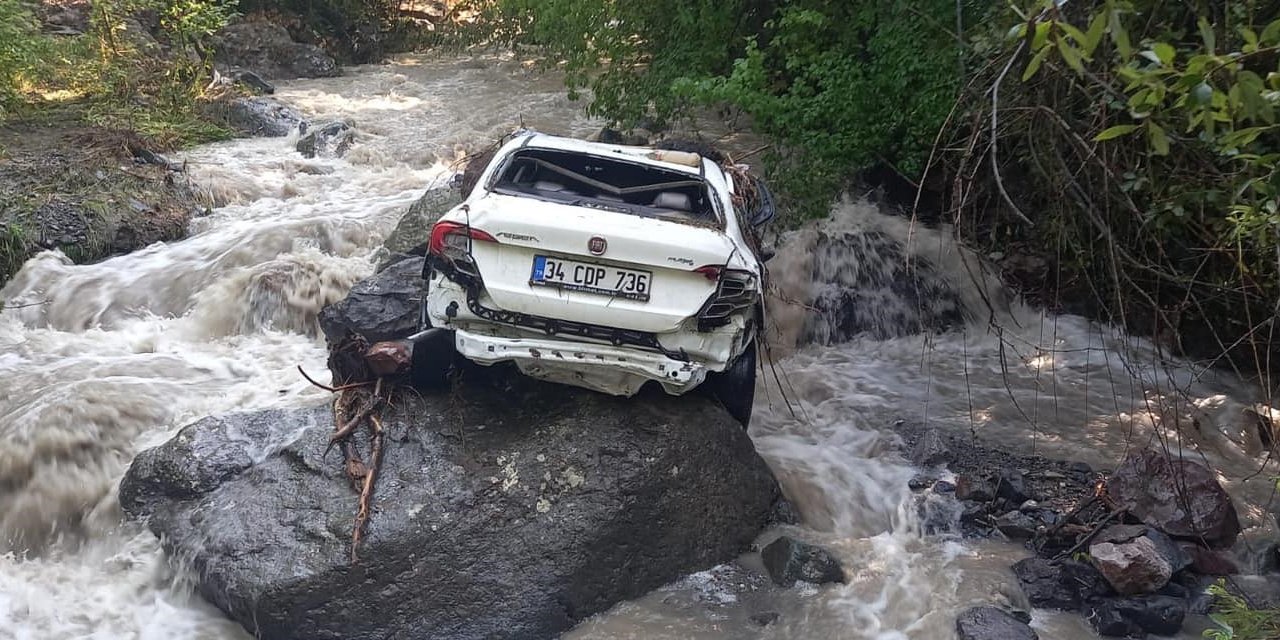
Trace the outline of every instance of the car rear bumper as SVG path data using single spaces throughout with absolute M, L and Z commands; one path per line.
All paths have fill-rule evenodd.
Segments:
M 660 354 L 623 347 L 548 339 L 499 337 L 462 330 L 456 330 L 456 346 L 459 353 L 472 361 L 488 365 L 512 360 L 527 376 L 586 388 L 615 395 L 632 396 L 648 381 L 658 382 L 669 394 L 680 395 L 700 385 L 706 377 L 707 368 L 699 363 L 677 361 Z

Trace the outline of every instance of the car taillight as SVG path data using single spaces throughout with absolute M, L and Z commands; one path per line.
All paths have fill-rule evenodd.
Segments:
M 720 276 L 724 269 L 722 266 L 716 265 L 706 265 L 693 270 L 695 272 L 701 274 L 709 280 L 714 282 L 719 280 Z
M 458 259 L 467 258 L 470 252 L 470 242 L 474 241 L 489 242 L 498 242 L 493 236 L 484 231 L 460 223 L 443 221 L 437 223 L 433 226 L 428 248 L 431 254 L 452 259 Z
M 727 324 L 733 314 L 750 309 L 756 302 L 758 297 L 756 288 L 757 276 L 752 272 L 728 269 L 717 266 L 707 266 L 694 270 L 717 282 L 716 291 L 707 301 L 697 315 L 700 330 L 706 330 Z

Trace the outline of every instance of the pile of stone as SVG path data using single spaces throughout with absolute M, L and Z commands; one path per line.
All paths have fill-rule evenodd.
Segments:
M 1209 468 L 1198 461 L 1154 449 L 1132 452 L 1110 476 L 1094 473 L 1087 465 L 987 450 L 966 439 L 949 437 L 933 429 L 906 429 L 906 438 L 913 446 L 908 457 L 928 471 L 912 480 L 927 533 L 957 532 L 967 537 L 997 538 L 1025 544 L 1035 555 L 1012 565 L 1014 573 L 1031 607 L 1081 613 L 1101 636 L 1136 638 L 1179 634 L 1188 615 L 1207 613 L 1212 603 L 1205 589 L 1217 579 L 1240 572 L 1228 551 L 1236 541 L 1241 529 L 1234 505 Z M 979 606 L 964 612 L 956 622 L 961 639 L 1036 638 L 1024 613 Z

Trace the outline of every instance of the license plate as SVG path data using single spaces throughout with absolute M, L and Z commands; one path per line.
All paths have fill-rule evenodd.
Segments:
M 555 287 L 567 290 L 578 291 L 646 302 L 650 299 L 652 276 L 651 272 L 576 261 L 554 257 L 538 255 L 534 257 L 530 284 Z

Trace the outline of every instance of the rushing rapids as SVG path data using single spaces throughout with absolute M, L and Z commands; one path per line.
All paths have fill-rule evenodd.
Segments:
M 356 126 L 355 142 L 344 159 L 301 157 L 290 139 L 250 139 L 201 147 L 184 155 L 195 179 L 219 206 L 193 224 L 191 238 L 80 267 L 53 252 L 36 256 L 0 293 L 10 307 L 0 320 L 0 637 L 246 638 L 245 631 L 195 596 L 182 563 L 166 559 L 149 533 L 121 519 L 114 490 L 133 455 L 202 416 L 234 410 L 310 405 L 325 397 L 296 374 L 295 365 L 320 372 L 326 355 L 316 327 L 317 312 L 373 270 L 376 247 L 425 188 L 445 182 L 459 153 L 520 124 L 580 137 L 599 126 L 565 98 L 557 78 L 533 74 L 517 61 L 478 58 L 405 58 L 391 64 L 353 69 L 344 77 L 283 83 L 277 95 L 318 121 L 348 119 Z M 1161 362 L 1153 345 L 1075 317 L 1045 316 L 1018 303 L 942 230 L 923 228 L 862 201 L 837 204 L 829 221 L 787 235 L 771 267 L 779 292 L 772 309 L 776 365 L 759 388 L 751 435 L 804 519 L 798 534 L 836 551 L 849 574 L 848 584 L 783 590 L 752 582 L 731 571 L 704 571 L 579 625 L 570 638 L 951 638 L 956 612 L 970 605 L 1019 600 L 1007 565 L 1026 552 L 1012 545 L 922 535 L 907 483 L 915 471 L 893 447 L 896 419 L 923 420 L 965 431 L 1004 446 L 1111 468 L 1127 448 L 1156 437 L 1197 449 L 1222 472 L 1240 505 L 1247 536 L 1267 534 L 1268 473 L 1257 474 L 1259 444 L 1245 413 L 1256 391 L 1224 374 Z M 1095 638 L 1077 615 L 1037 613 L 1034 625 L 1045 638 Z M 779 614 L 766 628 L 751 619 L 763 611 Z

